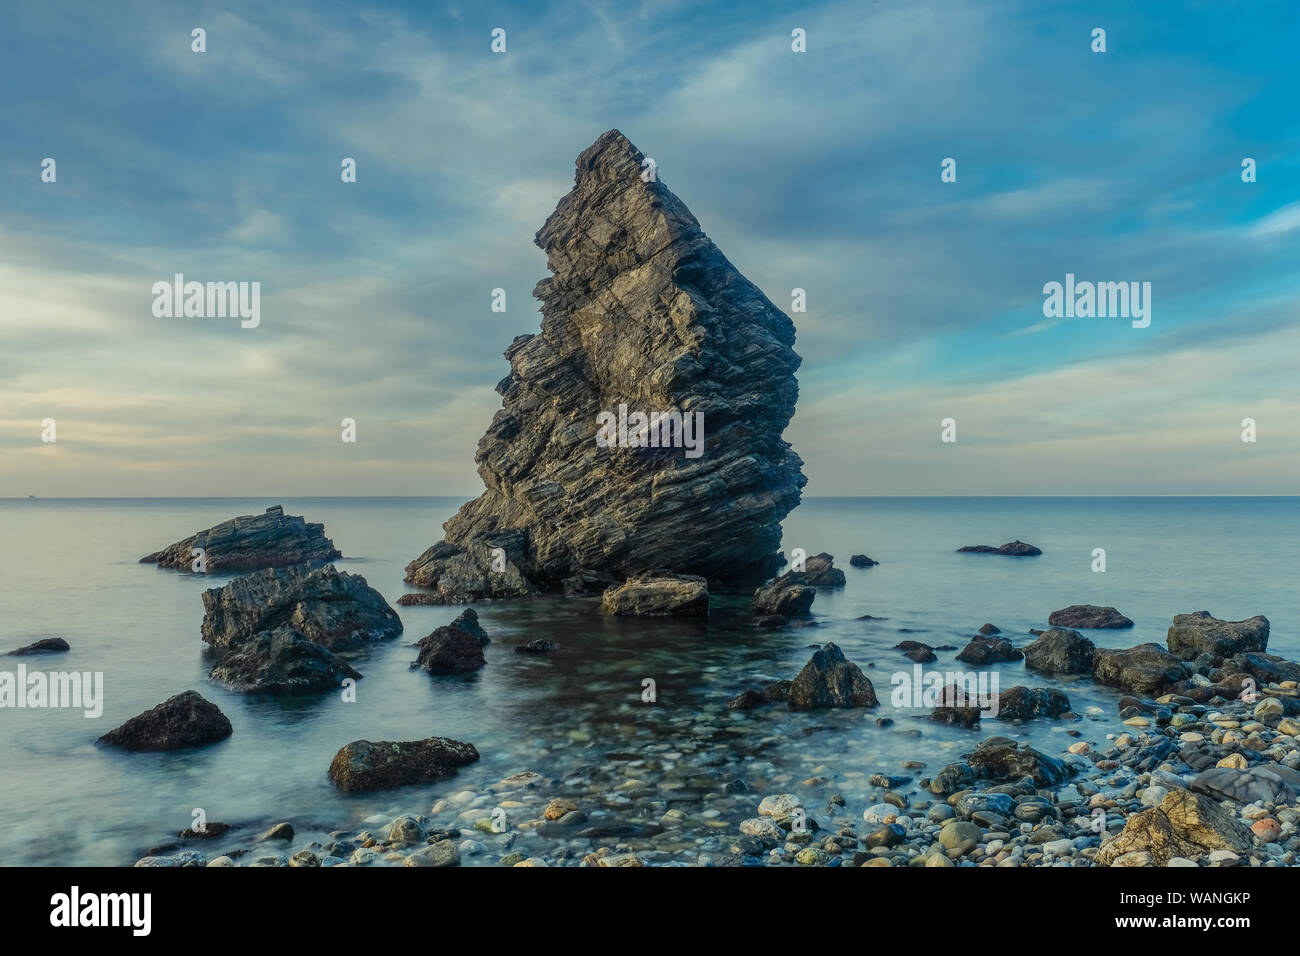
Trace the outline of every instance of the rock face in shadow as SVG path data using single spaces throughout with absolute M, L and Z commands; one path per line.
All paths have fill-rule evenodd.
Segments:
M 206 745 L 230 736 L 233 731 L 232 725 L 219 708 L 191 689 L 131 719 L 99 738 L 99 743 L 110 745 L 133 751 L 169 751 Z
M 1135 623 L 1114 608 L 1090 605 L 1072 605 L 1063 609 L 1052 612 L 1048 623 L 1054 627 L 1096 629 L 1119 629 L 1133 627 Z
M 987 553 L 1014 556 L 1034 556 L 1041 555 L 1042 551 L 1035 546 L 1017 540 L 998 547 L 984 545 L 966 546 L 957 549 L 958 553 Z
M 496 386 L 504 402 L 479 444 L 475 460 L 487 490 L 444 524 L 445 540 L 408 564 L 407 583 L 431 589 L 448 603 L 565 590 L 565 582 L 595 571 L 621 580 L 659 567 L 723 582 L 757 582 L 774 572 L 782 520 L 799 502 L 804 479 L 801 459 L 781 437 L 794 412 L 797 390 L 793 322 L 731 264 L 702 231 L 694 216 L 661 180 L 643 181 L 642 155 L 618 130 L 610 130 L 578 157 L 575 185 L 535 236 L 553 274 L 534 289 L 542 305 L 541 333 L 517 337 L 506 351 L 511 373 Z
M 331 781 L 343 792 L 369 792 L 437 781 L 454 775 L 458 768 L 477 761 L 480 756 L 474 745 L 442 737 L 435 737 L 417 741 L 401 742 L 359 740 L 347 744 L 336 753 L 328 772 Z
M 1261 614 L 1242 621 L 1232 622 L 1216 619 L 1205 610 L 1192 613 L 1175 615 L 1167 634 L 1167 644 L 1171 652 L 1185 660 L 1192 660 L 1202 654 L 1210 654 L 1216 667 L 1225 659 L 1241 653 L 1266 651 L 1270 630 L 1269 620 Z
M 263 515 L 239 516 L 193 535 L 141 559 L 139 563 L 154 563 L 166 568 L 185 571 L 193 571 L 194 549 L 203 549 L 207 572 L 230 572 L 285 567 L 303 563 L 322 563 L 343 557 L 330 539 L 325 536 L 323 523 L 306 523 L 303 517 L 285 515 L 280 505 L 269 507 Z
M 215 665 L 208 677 L 231 690 L 252 693 L 293 694 L 319 692 L 339 688 L 344 678 L 360 679 L 362 675 L 327 649 L 311 641 L 293 627 L 283 626 L 271 631 L 265 631 L 240 644 Z
M 604 591 L 601 608 L 604 613 L 626 616 L 679 616 L 700 617 L 707 616 L 709 611 L 709 595 L 706 578 L 698 576 L 676 574 L 670 571 L 658 570 L 632 576 L 623 584 Z
M 332 651 L 353 648 L 402 633 L 402 622 L 380 594 L 369 586 L 362 576 L 337 571 L 332 564 L 321 567 L 298 566 L 284 569 L 269 569 L 235 579 L 224 586 L 203 592 L 205 612 L 201 627 L 202 640 L 216 648 L 233 648 L 262 632 L 288 626 L 312 642 Z
M 872 684 L 857 665 L 847 660 L 838 646 L 832 643 L 828 643 L 814 653 L 790 685 L 787 702 L 790 709 L 795 710 L 858 707 L 876 707 L 878 702 Z

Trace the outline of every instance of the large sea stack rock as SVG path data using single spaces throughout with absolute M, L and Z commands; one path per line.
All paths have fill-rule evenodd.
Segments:
M 203 592 L 205 614 L 201 626 L 202 640 L 217 648 L 233 648 L 263 632 L 288 625 L 307 639 L 332 651 L 352 648 L 402 633 L 401 620 L 380 594 L 359 575 L 338 572 L 332 564 L 319 567 L 300 566 L 284 569 L 269 569 L 235 579 L 223 587 Z
M 323 523 L 306 523 L 302 516 L 285 515 L 280 505 L 269 507 L 264 514 L 239 516 L 193 535 L 141 559 L 139 563 L 155 563 L 162 567 L 185 571 L 193 571 L 194 549 L 203 549 L 207 572 L 230 572 L 286 567 L 302 563 L 322 563 L 343 557 L 330 539 L 325 536 Z
M 575 185 L 536 235 L 553 274 L 534 289 L 543 313 L 540 334 L 518 336 L 505 352 L 512 371 L 496 386 L 504 401 L 479 445 L 475 460 L 487 490 L 444 524 L 445 540 L 407 565 L 407 582 L 432 589 L 449 603 L 565 588 L 563 581 L 593 570 L 624 580 L 640 572 L 664 568 L 721 582 L 757 582 L 774 572 L 782 519 L 800 502 L 803 461 L 781 437 L 794 412 L 797 392 L 794 324 L 755 285 L 742 276 L 702 231 L 694 216 L 661 180 L 643 181 L 642 154 L 618 130 L 610 130 L 578 157 Z M 703 433 L 664 435 L 665 427 L 646 432 L 635 416 L 660 413 L 703 426 Z

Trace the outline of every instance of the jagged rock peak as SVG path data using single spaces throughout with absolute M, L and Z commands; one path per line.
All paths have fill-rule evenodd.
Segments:
M 645 570 L 666 569 L 720 581 L 749 580 L 772 572 L 782 520 L 800 501 L 802 460 L 780 436 L 792 417 L 798 392 L 793 322 L 729 262 L 627 138 L 611 129 L 578 157 L 574 186 L 535 236 L 553 275 L 539 282 L 534 293 L 542 305 L 541 333 L 517 337 L 506 351 L 511 374 L 496 386 L 504 402 L 479 444 L 475 460 L 487 490 L 444 525 L 445 539 L 407 566 L 407 582 L 434 589 L 433 599 L 449 603 L 575 588 L 574 581 L 608 576 L 620 581 Z

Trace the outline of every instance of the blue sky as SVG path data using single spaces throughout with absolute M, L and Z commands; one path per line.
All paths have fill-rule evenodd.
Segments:
M 507 371 L 503 348 L 539 323 L 531 291 L 546 265 L 531 237 L 572 182 L 573 159 L 602 132 L 616 126 L 644 151 L 731 261 L 785 310 L 795 287 L 807 289 L 808 312 L 796 315 L 802 398 L 786 436 L 805 459 L 809 494 L 1251 494 L 1300 492 L 1300 141 L 1294 3 L 890 2 L 806 5 L 674 3 L 572 4 L 282 3 L 5 5 L 0 82 L 0 496 L 477 494 L 473 449 L 501 400 L 491 388 Z M 247 331 L 228 319 L 155 319 L 150 287 L 179 271 L 191 279 L 261 281 L 262 325 Z M 1042 286 L 1069 273 L 1088 280 L 1152 282 L 1152 326 L 1134 330 L 1125 319 L 1044 320 Z M 341 418 L 357 419 L 358 444 L 339 442 Z M 957 419 L 957 443 L 938 441 L 943 417 Z M 342 157 L 357 159 L 358 182 L 340 182 Z M 57 419 L 58 443 L 40 442 L 43 418 Z M 206 29 L 208 53 L 190 52 L 192 28 Z M 58 182 L 41 183 L 40 161 L 56 158 Z M 1258 421 L 1258 443 L 1240 442 L 1244 417 Z M 1258 182 L 1241 182 L 1241 158 L 1257 160 Z M 506 29 L 507 53 L 489 51 L 492 28 Z M 1090 52 L 1092 28 L 1107 30 L 1107 53 Z M 957 159 L 957 182 L 939 182 L 944 157 Z M 807 53 L 790 51 L 792 28 L 807 30 Z M 489 310 L 495 287 L 507 289 L 507 312 Z

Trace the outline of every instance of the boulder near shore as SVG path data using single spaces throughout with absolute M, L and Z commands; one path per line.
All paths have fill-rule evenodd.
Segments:
M 337 752 L 329 768 L 328 777 L 342 791 L 351 793 L 384 790 L 409 785 L 431 783 L 454 775 L 458 768 L 479 760 L 479 754 L 474 745 L 443 737 L 434 737 L 421 740 L 404 742 L 358 740 L 347 744 Z
M 584 593 L 586 579 L 622 581 L 657 568 L 725 583 L 755 584 L 774 573 L 782 521 L 801 499 L 802 460 L 781 436 L 794 412 L 798 392 L 793 321 L 730 263 L 661 178 L 644 176 L 643 155 L 619 130 L 609 130 L 577 158 L 575 184 L 535 236 L 552 273 L 533 290 L 542 308 L 541 333 L 518 336 L 505 351 L 511 372 L 496 386 L 503 402 L 477 447 L 476 461 L 487 490 L 444 524 L 444 540 L 408 563 L 405 580 L 445 604 L 542 593 Z
M 276 505 L 266 509 L 264 514 L 239 516 L 185 538 L 159 551 L 141 558 L 139 563 L 151 563 L 169 569 L 193 571 L 194 549 L 202 549 L 207 572 L 231 572 L 283 567 L 304 563 L 323 563 L 343 557 L 326 535 L 323 524 L 306 522 L 302 516 L 284 515 L 282 506 Z
M 1050 625 L 1055 628 L 1116 629 L 1134 627 L 1134 622 L 1113 607 L 1089 605 L 1072 605 L 1051 613 L 1048 620 Z

